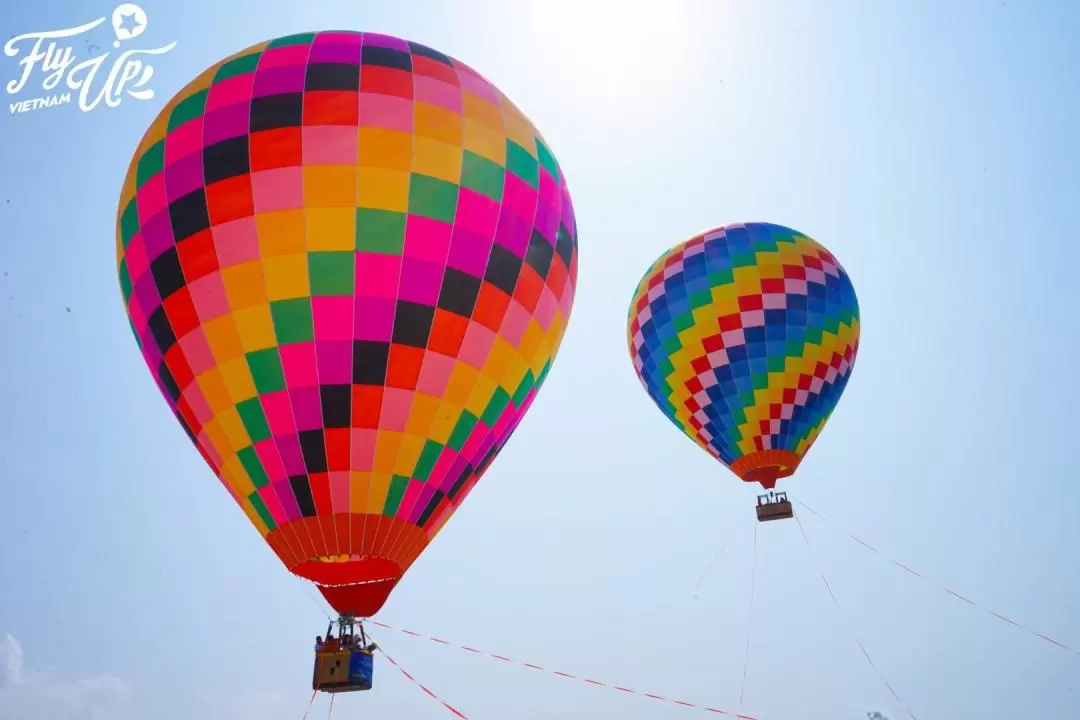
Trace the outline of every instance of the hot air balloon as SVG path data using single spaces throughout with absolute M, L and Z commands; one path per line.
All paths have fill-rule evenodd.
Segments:
M 466 64 L 417 43 L 373 33 L 317 32 L 262 42 L 213 65 L 171 99 L 141 140 L 124 181 L 118 212 L 117 262 L 125 308 L 148 369 L 183 429 L 259 533 L 291 572 L 314 583 L 344 622 L 371 617 L 481 478 L 521 421 L 550 370 L 571 314 L 577 271 L 576 223 L 565 177 L 548 145 L 521 111 L 494 86 Z
M 655 404 L 686 435 L 745 482 L 758 483 L 769 493 L 758 497 L 757 518 L 763 521 L 793 516 L 786 493 L 773 493 L 777 480 L 793 475 L 833 412 L 850 377 L 858 349 L 860 322 L 856 295 L 848 275 L 830 252 L 812 239 L 792 229 L 764 222 L 723 226 L 695 236 L 664 253 L 646 272 L 634 294 L 628 318 L 628 345 L 636 374 Z

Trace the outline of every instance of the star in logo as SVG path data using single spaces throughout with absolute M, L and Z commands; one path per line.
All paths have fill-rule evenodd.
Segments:
M 113 10 L 112 23 L 117 41 L 113 43 L 115 48 L 119 41 L 131 40 L 145 32 L 148 23 L 145 11 L 139 6 L 133 3 L 124 3 Z
M 139 20 L 136 13 L 134 11 L 121 15 L 121 20 L 118 27 L 124 30 L 133 36 L 137 33 L 135 32 L 142 24 Z

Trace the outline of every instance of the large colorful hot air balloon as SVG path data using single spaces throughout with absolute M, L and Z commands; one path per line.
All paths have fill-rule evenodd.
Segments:
M 830 417 L 849 379 L 858 349 L 860 323 L 857 300 L 848 274 L 823 246 L 795 230 L 772 224 L 750 223 L 720 227 L 693 237 L 663 254 L 648 271 L 636 289 L 629 313 L 628 342 L 635 371 L 651 398 L 677 427 L 740 478 L 771 490 L 779 479 L 792 475 Z M 785 495 L 779 508 L 761 510 L 764 498 L 759 499 L 759 519 L 791 514 Z
M 546 142 L 519 109 L 474 69 L 433 49 L 401 39 L 371 33 L 323 32 L 285 37 L 255 45 L 209 68 L 177 94 L 155 120 L 138 146 L 123 186 L 118 215 L 118 270 L 125 306 L 147 366 L 187 435 L 288 570 L 314 583 L 342 616 L 370 617 L 468 494 L 518 426 L 552 365 L 571 313 L 577 270 L 576 224 L 565 178 Z

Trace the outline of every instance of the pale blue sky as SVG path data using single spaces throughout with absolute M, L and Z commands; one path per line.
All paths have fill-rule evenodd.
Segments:
M 0 642 L 2 720 L 290 720 L 301 716 L 310 695 L 310 645 L 326 621 L 302 583 L 288 574 L 225 493 L 169 414 L 129 334 L 114 271 L 114 217 L 122 177 L 140 135 L 170 95 L 216 60 L 260 40 L 307 29 L 387 31 L 428 44 L 471 64 L 514 99 L 548 139 L 569 179 L 580 231 L 580 286 L 566 341 L 536 405 L 484 480 L 395 592 L 380 619 L 539 664 L 693 702 L 738 710 L 747 625 L 753 537 L 753 492 L 679 434 L 652 405 L 633 375 L 624 340 L 627 303 L 644 268 L 668 246 L 715 224 L 756 220 L 792 226 L 825 243 L 851 273 L 863 316 L 862 351 L 838 410 L 788 490 L 839 524 L 905 563 L 996 611 L 1080 649 L 1075 415 L 1080 322 L 1074 308 L 1080 117 L 1080 4 L 1064 1 L 668 0 L 662 3 L 477 0 L 275 3 L 146 0 L 145 46 L 179 43 L 155 64 L 155 99 L 82 113 L 67 106 L 0 118 Z M 764 720 L 840 720 L 879 710 L 895 720 L 905 716 L 860 653 L 853 632 L 918 719 L 1080 717 L 1079 657 L 1032 637 L 913 578 L 805 512 L 809 540 L 845 612 L 837 615 L 794 521 L 761 527 L 745 711 Z M 690 718 L 696 711 L 577 684 L 385 631 L 376 635 L 395 658 L 473 720 Z M 378 659 L 375 692 L 338 699 L 334 717 L 444 719 L 452 716 Z M 0 8 L 0 35 L 70 27 L 112 12 L 112 3 L 42 0 Z M 723 544 L 730 543 L 694 599 L 696 579 Z M 2 56 L 4 83 L 19 70 Z M 325 697 L 309 717 L 326 717 Z

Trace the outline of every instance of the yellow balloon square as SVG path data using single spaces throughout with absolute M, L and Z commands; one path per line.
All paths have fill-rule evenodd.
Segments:
M 394 474 L 406 476 L 412 476 L 422 451 L 426 443 L 426 436 L 419 436 L 406 433 L 402 438 L 401 443 L 394 467 Z
M 243 355 L 243 349 L 232 317 L 228 314 L 203 323 L 203 331 L 214 358 L 219 365 Z M 218 410 L 217 406 L 211 406 Z
M 543 342 L 545 333 L 537 321 L 533 317 L 529 321 L 518 348 L 518 349 L 523 358 L 534 358 L 540 362 L 540 368 L 533 368 L 538 373 L 548 359 L 537 352 Z
M 443 395 L 445 400 L 459 406 L 464 406 L 472 393 L 473 388 L 481 372 L 464 361 L 457 360 L 455 364 Z
M 408 212 L 410 173 L 406 170 L 369 166 L 360 166 L 358 170 L 358 192 L 357 207 L 384 210 L 403 213 Z
M 354 196 L 347 207 L 323 208 L 309 209 L 306 215 L 307 245 L 308 251 L 352 251 L 356 249 L 356 217 Z
M 310 285 L 306 252 L 298 254 L 287 255 L 265 258 L 263 262 L 268 299 L 272 301 L 310 297 Z
M 411 165 L 413 136 L 411 133 L 374 127 L 359 127 L 358 132 L 358 165 L 363 166 L 380 167 L 408 171 Z
M 260 213 L 255 216 L 261 257 L 269 257 L 306 252 L 306 231 L 305 212 L 301 208 Z
M 499 385 L 512 395 L 520 385 L 529 369 L 527 364 L 522 356 L 516 350 L 499 378 Z
M 417 135 L 414 139 L 412 173 L 426 175 L 457 184 L 461 178 L 462 154 L 461 146 L 427 138 Z
M 357 178 L 355 165 L 305 165 L 303 169 L 303 181 L 304 201 L 306 209 L 317 208 L 355 208 Z
M 497 380 L 481 373 L 477 378 L 468 400 L 465 404 L 465 408 L 475 416 L 480 417 L 483 413 L 495 392 L 497 385 Z
M 239 403 L 257 396 L 257 392 L 247 359 L 242 355 L 220 365 L 220 372 L 233 403 Z M 244 445 L 236 447 L 240 450 Z
M 440 403 L 440 399 L 423 392 L 414 392 L 405 431 L 407 435 L 426 437 Z
M 256 260 L 222 268 L 220 272 L 231 311 L 235 311 L 266 303 L 267 299 L 262 263 Z
M 216 416 L 232 403 L 231 397 L 218 367 L 214 367 L 194 379 L 212 413 Z M 220 452 L 225 448 L 216 448 Z
M 260 305 L 235 312 L 233 315 L 243 352 L 248 353 L 269 348 L 276 345 L 276 339 L 270 310 L 268 305 Z
M 250 438 L 235 407 L 231 406 L 224 409 L 217 417 L 217 419 L 227 439 L 230 451 L 234 453 L 251 444 Z
M 446 445 L 461 415 L 462 407 L 441 400 L 438 405 L 427 432 L 427 436 L 431 441 Z
M 417 135 L 460 147 L 462 143 L 462 118 L 460 114 L 433 104 L 421 102 L 414 102 L 414 131 Z
M 349 509 L 352 514 L 367 512 L 368 499 L 371 491 L 372 477 L 372 473 L 365 471 L 351 471 L 349 482 Z
M 478 121 L 490 128 L 501 132 L 503 127 L 502 118 L 502 113 L 499 107 L 478 95 L 465 91 L 463 95 L 463 114 L 465 118 Z
M 483 373 L 497 380 L 501 379 L 513 357 L 517 355 L 517 350 L 506 339 L 501 336 L 497 335 L 494 341 L 482 368 Z
M 246 469 L 244 468 L 237 455 L 233 454 L 224 461 L 221 472 L 221 477 L 237 496 L 243 498 L 255 491 L 254 485 Z
M 531 124 L 520 110 L 503 95 L 501 101 L 505 136 L 526 150 L 535 158 L 536 156 L 535 132 Z
M 506 160 L 506 136 L 501 129 L 491 127 L 482 120 L 474 118 L 469 118 L 465 120 L 464 137 L 464 148 L 501 166 L 505 166 Z
M 203 429 L 213 449 L 226 461 L 237 454 L 230 449 L 228 439 L 220 424 L 217 417 L 215 417 L 205 424 Z
M 400 432 L 380 430 L 377 437 L 375 456 L 373 466 L 374 471 L 378 472 L 389 473 L 393 472 L 404 434 Z
M 391 472 L 372 472 L 368 496 L 365 498 L 364 511 L 369 514 L 382 514 L 392 479 Z M 368 536 L 374 535 L 375 527 L 367 527 L 364 534 Z M 401 438 L 399 433 L 398 444 Z

